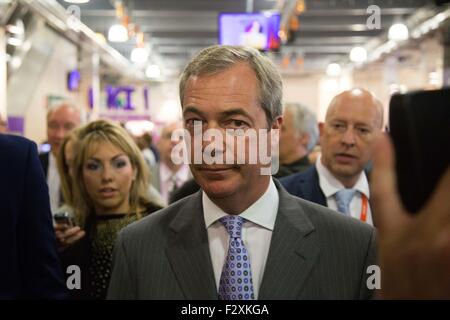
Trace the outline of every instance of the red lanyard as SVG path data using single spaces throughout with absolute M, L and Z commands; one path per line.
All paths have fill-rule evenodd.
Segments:
M 361 221 L 366 222 L 367 218 L 368 204 L 368 200 L 366 196 L 362 193 L 361 192 L 362 206 L 361 210 L 360 219 Z

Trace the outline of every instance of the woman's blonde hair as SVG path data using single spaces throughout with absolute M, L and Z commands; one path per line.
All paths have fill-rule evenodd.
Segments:
M 130 192 L 130 213 L 135 212 L 139 216 L 139 209 L 149 205 L 148 190 L 149 184 L 148 179 L 149 173 L 141 152 L 129 134 L 120 126 L 105 120 L 99 120 L 90 123 L 81 128 L 78 133 L 78 140 L 74 162 L 73 197 L 75 213 L 81 225 L 84 226 L 87 218 L 95 213 L 94 205 L 86 190 L 83 177 L 83 167 L 85 162 L 88 158 L 94 144 L 108 142 L 123 151 L 128 157 L 135 172 L 135 178 L 133 181 Z
M 70 141 L 74 149 L 77 144 L 79 129 L 74 129 L 64 138 L 62 143 L 60 147 L 60 151 L 57 158 L 57 165 L 60 178 L 60 185 L 65 205 L 72 207 L 74 202 L 73 199 L 72 178 L 70 175 L 70 169 L 66 157 L 66 147 Z

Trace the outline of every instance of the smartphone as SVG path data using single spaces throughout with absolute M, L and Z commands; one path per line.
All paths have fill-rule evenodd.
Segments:
M 427 91 L 417 91 L 395 95 L 390 99 L 389 114 L 389 128 L 396 154 L 396 166 L 398 187 L 401 199 L 406 209 L 413 214 L 419 211 L 427 202 L 444 172 L 450 166 L 450 87 L 439 90 Z
M 75 222 L 72 215 L 68 212 L 59 212 L 54 215 L 54 219 L 57 224 L 63 224 L 67 225 L 68 228 L 71 228 L 75 226 Z

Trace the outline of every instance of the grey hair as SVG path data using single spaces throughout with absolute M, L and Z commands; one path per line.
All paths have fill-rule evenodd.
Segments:
M 183 101 L 186 83 L 191 76 L 211 75 L 219 73 L 232 67 L 240 63 L 247 63 L 250 68 L 254 71 L 258 82 L 258 95 L 260 104 L 266 115 L 267 121 L 270 127 L 276 118 L 282 115 L 282 79 L 276 67 L 270 59 L 266 57 L 257 50 L 249 47 L 220 45 L 214 45 L 204 49 L 191 60 L 184 70 L 180 79 L 179 90 L 181 105 L 183 105 Z
M 299 103 L 289 103 L 284 103 L 284 110 L 292 113 L 294 127 L 299 133 L 304 134 L 309 134 L 310 139 L 309 140 L 307 148 L 308 154 L 317 145 L 319 138 L 319 132 L 317 118 L 315 114 L 305 106 Z
M 69 101 L 62 101 L 48 108 L 47 115 L 47 120 L 51 114 L 59 109 L 63 107 L 67 107 L 72 110 L 78 112 L 78 113 L 80 116 L 80 123 L 81 121 L 81 110 L 73 103 Z

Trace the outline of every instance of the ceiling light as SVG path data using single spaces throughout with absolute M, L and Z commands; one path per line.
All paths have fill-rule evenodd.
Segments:
M 141 64 L 146 62 L 149 56 L 149 53 L 147 49 L 139 47 L 137 47 L 132 50 L 130 58 L 132 62 L 136 63 L 137 64 Z
M 409 37 L 409 33 L 408 29 L 406 25 L 402 23 L 398 23 L 393 25 L 389 28 L 388 35 L 389 40 L 396 41 L 404 41 L 408 39 Z
M 150 65 L 146 68 L 146 76 L 149 78 L 156 78 L 160 77 L 161 73 L 160 67 L 158 65 L 154 64 Z
M 126 42 L 128 39 L 128 31 L 126 27 L 122 25 L 117 24 L 112 26 L 111 26 L 108 32 L 108 40 L 111 42 Z
M 362 47 L 355 47 L 351 50 L 350 55 L 350 59 L 352 62 L 359 63 L 365 62 L 367 59 L 367 50 Z
M 18 46 L 22 45 L 23 41 L 20 39 L 12 37 L 8 37 L 6 43 L 7 41 L 7 44 L 14 46 Z
M 22 35 L 24 33 L 24 29 L 23 22 L 20 26 L 20 24 L 14 25 L 11 24 L 6 26 L 6 31 L 13 34 Z
M 63 0 L 68 3 L 79 4 L 87 3 L 91 0 Z
M 326 72 L 328 76 L 332 77 L 336 77 L 340 75 L 341 73 L 341 66 L 337 63 L 330 63 L 327 67 L 327 68 Z

